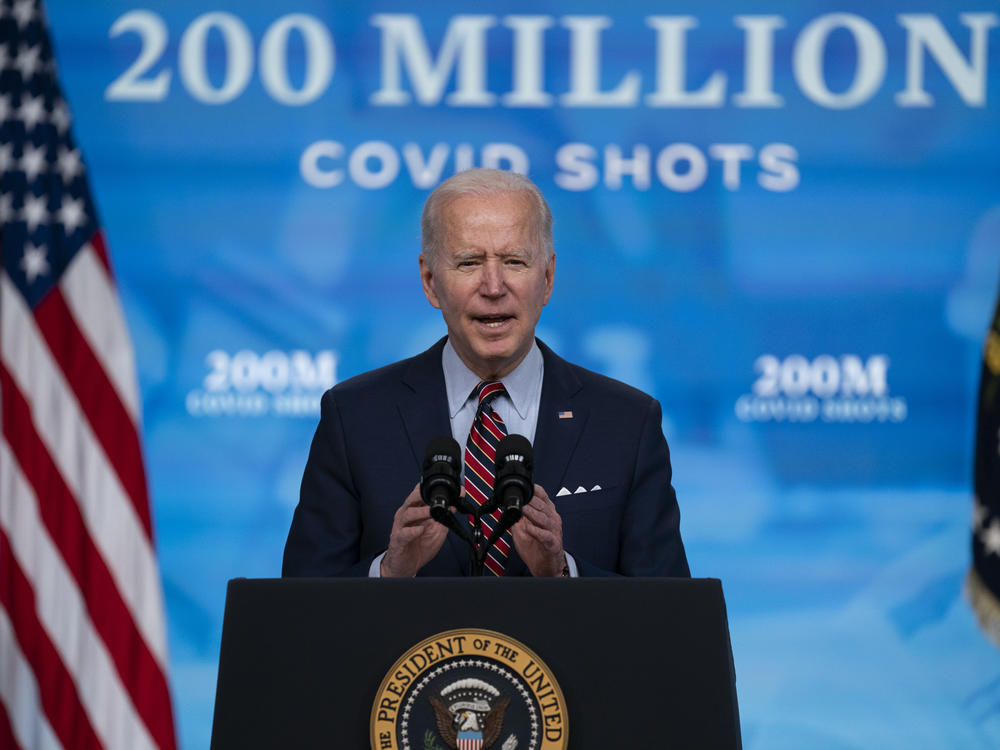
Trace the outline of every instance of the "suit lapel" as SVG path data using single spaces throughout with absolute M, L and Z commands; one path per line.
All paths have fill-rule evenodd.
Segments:
M 544 361 L 543 383 L 534 443 L 534 456 L 535 462 L 534 481 L 545 489 L 552 499 L 563 484 L 569 463 L 586 423 L 589 412 L 577 396 L 583 386 L 569 365 L 539 341 Z
M 543 356 L 544 367 L 542 388 L 533 446 L 534 460 L 533 482 L 541 485 L 552 499 L 558 490 L 585 424 L 587 416 L 587 409 L 573 398 L 583 387 L 570 366 L 543 343 L 536 339 Z M 507 575 L 527 575 L 527 567 L 517 553 L 516 549 L 512 549 L 506 565 Z M 560 412 L 572 414 L 572 418 L 559 417 Z
M 422 464 L 427 445 L 432 438 L 452 435 L 450 422 L 449 409 L 442 365 L 442 353 L 446 338 L 442 338 L 432 347 L 412 360 L 410 367 L 404 372 L 402 380 L 405 387 L 398 403 L 399 411 L 419 475 L 422 470 Z M 466 543 L 450 531 L 441 553 L 446 549 L 455 557 L 454 561 L 463 575 L 467 574 L 469 553 Z
M 416 466 L 420 469 L 428 442 L 435 437 L 451 435 L 448 405 L 441 360 L 445 339 L 441 339 L 431 348 L 414 358 L 403 374 L 404 389 L 398 403 L 398 407 Z

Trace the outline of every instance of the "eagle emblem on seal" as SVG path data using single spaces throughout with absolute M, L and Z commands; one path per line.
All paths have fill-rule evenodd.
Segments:
M 434 709 L 439 735 L 452 750 L 489 750 L 500 736 L 505 712 L 510 702 L 509 697 L 502 696 L 496 688 L 481 679 L 467 678 L 453 682 L 441 690 L 440 697 L 429 696 L 429 701 Z

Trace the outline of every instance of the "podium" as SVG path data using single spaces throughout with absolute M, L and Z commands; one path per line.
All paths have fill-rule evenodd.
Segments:
M 530 656 L 547 666 L 561 690 L 563 716 L 538 716 L 539 731 L 564 725 L 571 749 L 654 748 L 739 749 L 741 744 L 733 662 L 721 583 L 714 579 L 448 579 L 233 579 L 227 592 L 211 746 L 213 750 L 268 748 L 345 748 L 359 750 L 372 746 L 376 696 L 387 687 L 385 707 L 397 711 L 392 669 L 405 685 L 422 662 L 441 657 L 428 646 L 414 652 L 414 647 L 439 634 L 464 629 L 483 629 L 501 634 L 525 646 Z M 530 747 L 525 738 L 507 737 L 482 750 Z M 443 740 L 400 747 L 449 747 Z M 399 661 L 408 652 L 418 654 L 405 664 Z

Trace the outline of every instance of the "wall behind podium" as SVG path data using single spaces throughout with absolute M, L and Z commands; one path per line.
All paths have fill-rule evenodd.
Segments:
M 107 234 L 136 351 L 143 402 L 143 428 L 168 613 L 172 682 L 184 748 L 208 746 L 226 579 L 275 576 L 323 390 L 342 379 L 420 351 L 445 333 L 440 317 L 424 300 L 417 279 L 419 209 L 430 189 L 459 168 L 484 165 L 527 171 L 548 197 L 556 219 L 557 287 L 539 327 L 539 336 L 568 359 L 645 389 L 661 400 L 692 571 L 723 579 L 729 606 L 746 748 L 996 747 L 1000 739 L 1000 657 L 977 628 L 961 591 L 968 564 L 974 400 L 980 350 L 1000 277 L 1000 23 L 996 5 L 983 1 L 658 3 L 462 2 L 104 2 L 47 4 L 64 86 Z

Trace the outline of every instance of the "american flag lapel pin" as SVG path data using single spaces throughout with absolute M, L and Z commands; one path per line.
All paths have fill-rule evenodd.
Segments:
M 562 411 L 558 412 L 558 419 L 573 419 L 573 413 L 570 409 L 566 411 Z

